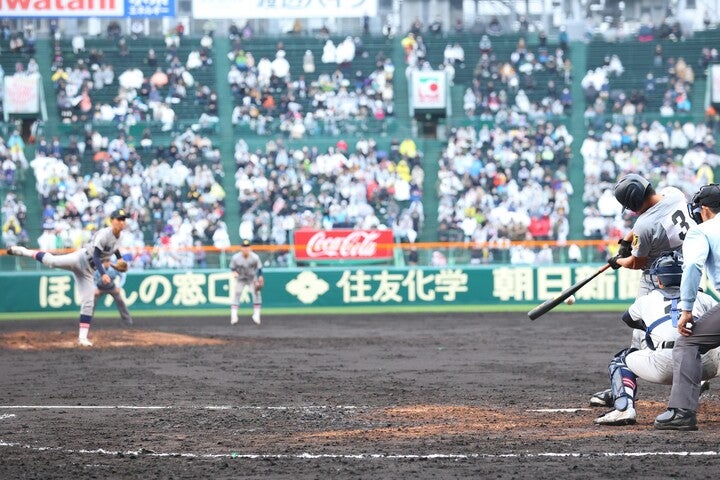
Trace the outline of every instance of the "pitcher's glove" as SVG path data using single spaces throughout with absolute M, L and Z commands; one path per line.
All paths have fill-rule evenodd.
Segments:
M 255 290 L 256 292 L 262 290 L 262 289 L 264 286 L 264 279 L 263 277 L 259 277 L 255 280 L 254 287 L 255 285 Z
M 621 238 L 618 242 L 620 246 L 616 255 L 621 258 L 626 258 L 631 256 L 632 248 L 632 242 Z
M 122 273 L 127 272 L 128 268 L 128 264 L 124 259 L 120 259 L 115 263 L 114 267 L 117 271 Z

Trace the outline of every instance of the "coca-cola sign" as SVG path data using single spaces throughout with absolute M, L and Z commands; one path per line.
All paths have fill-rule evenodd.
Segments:
M 297 230 L 294 235 L 295 251 L 297 260 L 333 260 L 342 259 L 355 260 L 392 258 L 392 247 L 393 241 L 392 230 L 356 230 L 342 229 L 340 230 Z

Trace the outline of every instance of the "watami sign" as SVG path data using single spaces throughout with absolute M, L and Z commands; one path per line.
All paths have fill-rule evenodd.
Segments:
M 123 17 L 125 12 L 125 0 L 0 0 L 0 17 Z
M 337 230 L 299 230 L 294 233 L 295 252 L 296 260 L 370 260 L 392 258 L 393 235 L 391 230 L 360 230 L 341 229 Z

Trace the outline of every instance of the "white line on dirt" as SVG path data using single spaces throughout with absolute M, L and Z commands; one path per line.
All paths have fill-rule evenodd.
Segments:
M 3 414 L 1 415 L 0 416 L 0 420 L 2 420 L 15 417 L 17 416 L 14 414 Z
M 557 408 L 553 409 L 547 408 L 543 408 L 541 409 L 530 409 L 525 411 L 531 412 L 548 413 L 575 413 L 581 411 L 590 411 L 593 409 L 587 408 Z
M 715 451 L 693 452 L 686 451 L 650 452 L 598 452 L 592 453 L 556 452 L 493 454 L 481 454 L 477 453 L 463 454 L 377 454 L 369 453 L 347 454 L 315 454 L 309 453 L 287 454 L 243 454 L 235 452 L 213 454 L 209 453 L 205 454 L 174 452 L 163 453 L 144 449 L 136 450 L 117 451 L 101 449 L 88 450 L 84 449 L 65 449 L 58 447 L 43 447 L 0 440 L 0 448 L 21 448 L 36 451 L 53 451 L 65 454 L 99 455 L 112 456 L 122 455 L 127 456 L 198 458 L 206 459 L 223 458 L 262 460 L 340 459 L 419 460 L 466 460 L 492 458 L 529 458 L 552 457 L 585 457 L 589 458 L 606 457 L 654 457 L 658 456 L 709 457 L 720 456 L 720 452 Z
M 75 405 L 1 405 L 0 409 L 38 409 L 43 410 L 66 409 L 70 410 L 77 409 L 81 410 L 94 409 L 102 410 L 105 409 L 120 409 L 143 410 L 153 410 L 170 409 L 174 407 L 166 406 L 141 406 L 119 405 L 114 406 L 102 405 L 91 406 Z
M 63 409 L 74 410 L 111 410 L 115 409 L 138 410 L 168 410 L 173 409 L 180 410 L 184 409 L 205 410 L 271 410 L 292 411 L 329 410 L 354 410 L 368 407 L 348 405 L 319 405 L 297 406 L 262 406 L 242 405 L 238 406 L 228 405 L 199 405 L 177 406 L 143 406 L 121 405 L 0 405 L 0 410 L 4 409 L 51 410 Z

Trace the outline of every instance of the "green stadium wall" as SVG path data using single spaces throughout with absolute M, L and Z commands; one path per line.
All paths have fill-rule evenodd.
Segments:
M 553 297 L 579 280 L 597 271 L 600 265 L 578 264 L 539 266 L 459 266 L 436 268 L 361 266 L 315 269 L 264 269 L 266 285 L 263 291 L 263 310 L 284 309 L 298 313 L 318 307 L 345 310 L 349 308 L 393 307 L 482 307 L 486 310 L 502 311 L 539 303 Z M 194 310 L 227 309 L 231 303 L 234 280 L 230 271 L 225 269 L 169 270 L 129 272 L 124 288 L 129 307 L 134 314 Z M 79 307 L 72 274 L 62 271 L 42 271 L 38 272 L 1 272 L 0 287 L 4 293 L 3 310 L 4 314 L 43 312 L 77 312 Z M 617 271 L 608 271 L 594 280 L 576 295 L 578 305 L 599 306 L 604 305 L 627 306 L 634 298 L 638 288 L 639 272 L 622 269 Z M 111 298 L 106 294 L 97 310 L 114 310 Z M 250 308 L 250 295 L 246 290 L 241 297 L 241 308 Z

